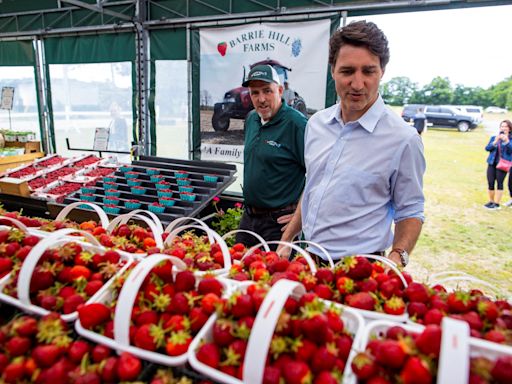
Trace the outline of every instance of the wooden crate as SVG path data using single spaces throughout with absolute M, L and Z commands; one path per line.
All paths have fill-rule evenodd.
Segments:
M 30 163 L 37 158 L 43 157 L 45 153 L 39 152 L 35 152 L 37 153 L 32 153 L 28 154 L 13 156 L 0 157 L 0 171 L 3 171 L 17 167 L 24 164 Z
M 25 154 L 37 153 L 41 151 L 40 141 L 20 142 L 16 141 L 14 142 L 5 142 L 5 147 L 25 148 Z
M 11 195 L 30 197 L 30 192 L 27 181 L 14 178 L 5 177 L 5 178 L 0 179 L 0 193 Z

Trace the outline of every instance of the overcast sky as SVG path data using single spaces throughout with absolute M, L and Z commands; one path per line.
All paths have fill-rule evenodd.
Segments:
M 384 32 L 389 40 L 391 56 L 383 81 L 388 81 L 393 77 L 406 76 L 421 86 L 427 84 L 436 76 L 448 77 L 452 85 L 459 84 L 472 87 L 480 86 L 486 88 L 512 75 L 512 5 L 441 11 L 417 12 L 360 17 L 356 18 L 374 21 Z

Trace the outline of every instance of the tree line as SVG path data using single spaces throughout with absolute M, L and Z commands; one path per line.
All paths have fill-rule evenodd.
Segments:
M 390 81 L 382 83 L 380 89 L 380 93 L 387 104 L 400 106 L 406 104 L 428 104 L 441 105 L 445 104 L 462 105 L 476 105 L 484 107 L 495 106 L 512 109 L 512 76 L 486 89 L 479 87 L 469 87 L 459 84 L 453 86 L 447 77 L 436 77 L 428 84 L 420 88 L 418 84 L 414 82 L 409 78 L 405 77 L 394 77 Z

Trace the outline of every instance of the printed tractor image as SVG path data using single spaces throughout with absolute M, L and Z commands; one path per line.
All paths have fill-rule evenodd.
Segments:
M 240 119 L 244 119 L 250 111 L 254 108 L 250 96 L 248 87 L 237 87 L 225 93 L 223 101 L 214 104 L 214 113 L 212 119 L 212 125 L 215 131 L 227 131 L 229 127 L 231 118 Z M 292 70 L 273 60 L 267 59 L 250 65 L 251 70 L 254 66 L 267 64 L 274 67 L 280 78 L 282 84 L 288 79 L 287 73 Z M 295 109 L 307 116 L 306 105 L 304 99 L 295 91 L 295 97 L 291 106 Z M 245 69 L 244 71 L 244 79 L 245 77 Z

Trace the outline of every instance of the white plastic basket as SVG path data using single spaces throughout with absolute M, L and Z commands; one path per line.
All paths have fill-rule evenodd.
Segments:
M 498 297 L 503 294 L 494 286 L 488 282 L 461 271 L 444 271 L 431 275 L 429 278 L 428 285 L 432 287 L 439 284 L 445 287 L 449 291 L 456 289 L 466 289 L 468 290 L 476 288 L 485 290 L 485 294 L 490 295 L 494 298 Z
M 80 335 L 97 343 L 106 345 L 115 350 L 129 352 L 145 360 L 168 366 L 176 366 L 183 365 L 187 359 L 187 354 L 176 356 L 170 356 L 157 352 L 150 351 L 130 345 L 130 326 L 132 310 L 140 288 L 146 277 L 156 265 L 163 261 L 168 260 L 174 265 L 174 273 L 187 269 L 186 264 L 176 257 L 162 254 L 153 254 L 142 260 L 135 266 L 126 279 L 117 298 L 117 302 L 114 314 L 114 339 L 99 334 L 90 330 L 83 328 L 79 318 L 75 324 L 75 328 Z M 98 300 L 108 305 L 112 300 L 112 296 L 110 291 L 104 291 Z M 230 292 L 231 287 L 227 281 L 222 279 L 217 279 L 224 285 L 226 292 Z M 201 278 L 196 275 L 196 281 L 199 282 Z
M 100 221 L 101 226 L 106 229 L 109 225 L 109 221 L 108 217 L 101 207 L 93 203 L 89 202 L 82 201 L 80 202 L 75 202 L 68 205 L 62 209 L 56 217 L 55 221 L 62 221 L 66 220 L 68 214 L 73 210 L 78 207 L 82 205 L 86 205 L 92 208 L 97 214 Z
M 223 257 L 224 267 L 220 269 L 213 270 L 207 271 L 196 271 L 193 273 L 200 275 L 209 274 L 213 274 L 218 275 L 227 273 L 231 267 L 231 256 L 228 249 L 227 245 L 220 235 L 208 227 L 204 227 L 200 225 L 185 225 L 173 229 L 169 234 L 164 242 L 164 246 L 170 246 L 175 238 L 179 235 L 178 234 L 186 230 L 193 229 L 203 231 L 207 234 L 211 245 L 215 242 L 219 244 Z
M 192 225 L 198 225 L 206 229 L 210 229 L 205 222 L 200 219 L 199 219 L 192 217 L 181 217 L 174 220 L 165 228 L 164 233 L 170 233 L 175 229 L 177 228 L 188 224 L 188 222 L 193 222 Z M 207 235 L 210 243 L 213 243 L 214 241 L 213 237 L 212 237 L 211 233 L 207 232 Z
M 0 301 L 4 302 L 17 307 L 26 312 L 43 316 L 51 312 L 30 302 L 30 285 L 33 273 L 40 259 L 48 248 L 56 247 L 72 241 L 79 243 L 83 249 L 96 253 L 103 253 L 107 250 L 88 232 L 74 229 L 62 229 L 52 233 L 35 245 L 22 264 L 17 283 L 17 298 L 3 293 L 4 288 L 9 282 L 12 276 L 12 272 L 0 280 Z M 114 280 L 117 274 L 107 281 L 86 303 L 91 303 L 96 301 L 98 297 L 103 293 Z M 133 261 L 129 255 L 124 254 L 120 254 L 121 258 L 126 263 L 119 269 L 118 274 L 123 273 Z M 66 322 L 74 321 L 78 315 L 76 311 L 69 314 L 61 314 L 61 318 Z M 68 236 L 74 233 L 78 234 L 87 239 L 88 243 L 83 243 Z
M 192 367 L 203 374 L 217 381 L 228 384 L 261 383 L 263 376 L 265 363 L 273 333 L 282 310 L 289 296 L 299 297 L 305 293 L 304 286 L 298 282 L 283 279 L 279 281 L 270 289 L 262 303 L 255 320 L 249 338 L 244 361 L 243 381 L 208 366 L 197 359 L 196 352 L 203 340 L 212 341 L 212 332 L 214 324 L 217 319 L 217 314 L 212 315 L 205 325 L 196 336 L 189 347 L 188 358 Z M 347 307 L 341 315 L 346 328 L 354 335 L 354 341 L 359 338 L 358 334 L 363 326 L 363 320 L 359 314 Z M 249 284 L 244 284 L 238 289 L 246 289 Z

